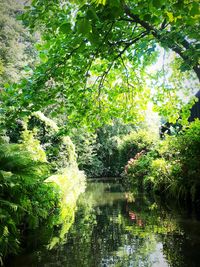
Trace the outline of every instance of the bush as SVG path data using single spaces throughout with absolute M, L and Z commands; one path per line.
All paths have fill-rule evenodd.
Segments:
M 40 139 L 44 142 L 40 146 L 40 141 L 35 138 L 39 132 L 34 128 L 30 132 L 24 123 L 18 143 L 9 143 L 6 137 L 2 137 L 0 141 L 0 203 L 2 208 L 0 212 L 0 260 L 10 254 L 15 254 L 19 253 L 20 249 L 25 246 L 28 234 L 32 231 L 39 231 L 43 227 L 48 225 L 48 229 L 58 228 L 60 224 L 59 240 L 65 235 L 73 221 L 76 201 L 78 196 L 84 189 L 84 183 L 85 177 L 83 173 L 79 171 L 76 162 L 75 148 L 69 137 L 65 136 L 58 136 L 56 140 L 52 138 L 51 134 L 48 134 L 48 138 L 40 134 Z M 49 246 L 52 247 L 57 243 L 58 239 L 52 233 L 50 237 L 53 237 Z M 39 241 L 43 234 L 42 232 L 37 237 Z M 57 135 L 53 131 L 53 138 Z M 48 143 L 47 140 L 53 141 Z M 44 149 L 46 149 L 47 155 L 46 154 Z
M 61 168 L 69 167 L 72 165 L 77 166 L 77 156 L 75 152 L 75 147 L 71 140 L 69 136 L 64 135 L 61 133 L 59 128 L 54 121 L 46 117 L 43 113 L 39 112 L 35 112 L 28 118 L 24 127 L 27 128 L 34 133 L 34 136 L 40 141 L 41 145 L 46 153 L 47 159 L 51 164 L 53 171 L 57 171 Z
M 83 128 L 76 129 L 72 129 L 70 135 L 71 138 L 76 147 L 77 159 L 78 167 L 85 172 L 88 177 L 98 177 L 102 175 L 104 167 L 102 162 L 99 158 L 99 153 L 98 155 L 100 145 L 97 141 L 97 136 L 95 133 L 89 132 L 87 128 L 81 127 Z
M 136 130 L 132 127 L 127 125 L 127 131 L 123 131 L 115 132 L 108 128 L 102 128 L 98 135 L 100 146 L 98 152 L 98 156 L 103 163 L 104 169 L 103 174 L 106 176 L 119 176 L 123 173 L 124 167 L 127 163 L 130 158 L 134 158 L 136 154 L 142 150 L 149 151 L 152 146 L 154 145 L 157 140 L 157 136 L 156 135 L 142 129 Z
M 0 195 L 1 208 L 0 215 L 0 223 L 1 221 L 0 230 L 0 257 L 19 252 L 20 244 L 23 235 L 27 229 L 34 229 L 38 227 L 42 224 L 57 206 L 59 195 L 57 194 L 57 190 L 48 184 L 44 183 L 44 181 L 50 174 L 49 169 L 44 152 L 36 140 L 35 141 L 30 134 L 29 143 L 26 148 L 25 142 L 18 144 L 0 143 L 0 178 L 1 182 Z M 33 145 L 30 147 L 30 142 Z
M 66 168 L 72 166 L 77 166 L 77 156 L 75 152 L 75 147 L 71 140 L 69 136 L 61 136 L 57 135 L 59 136 L 54 136 L 48 144 L 45 144 L 45 147 L 48 160 L 53 168 L 54 171 L 58 171 L 61 168 Z
M 154 135 L 146 130 L 141 129 L 137 131 L 134 131 L 130 134 L 123 137 L 121 141 L 119 146 L 120 160 L 120 164 L 123 168 L 130 159 L 133 159 L 133 164 L 134 166 L 134 163 L 136 168 L 137 164 L 145 164 L 145 159 L 147 159 L 146 157 L 142 157 L 142 161 L 139 160 L 140 156 L 141 156 L 151 150 L 155 145 L 157 143 L 158 139 L 156 135 Z M 141 155 L 139 153 L 142 151 Z M 144 158 L 144 162 L 142 163 L 142 162 Z M 130 169 L 132 168 L 127 167 Z
M 97 129 L 95 133 L 91 132 L 85 127 L 77 129 L 73 129 L 70 134 L 70 138 L 71 137 L 76 147 L 76 151 L 78 156 L 78 165 L 81 170 L 84 170 L 89 177 L 102 177 L 119 176 L 123 169 L 119 159 L 119 147 L 120 139 L 125 135 L 129 133 L 133 127 L 132 125 L 124 125 L 120 120 L 115 120 L 109 125 L 105 125 Z
M 165 195 L 174 197 L 175 198 L 186 198 L 190 197 L 193 201 L 199 197 L 200 187 L 200 121 L 198 120 L 194 121 L 185 129 L 176 136 L 167 136 L 165 140 L 161 140 L 158 145 L 149 152 L 129 162 L 126 168 L 129 179 L 134 181 L 135 184 L 137 180 L 142 180 L 146 188 L 152 188 L 155 192 L 164 193 Z
M 129 186 L 139 188 L 141 191 L 143 188 L 145 184 L 146 189 L 147 187 L 148 189 L 148 185 L 146 181 L 147 179 L 148 181 L 148 176 L 150 171 L 150 167 L 154 156 L 152 152 L 147 153 L 145 150 L 140 151 L 142 152 L 137 153 L 135 157 L 130 159 L 125 167 L 123 175 L 125 181 Z

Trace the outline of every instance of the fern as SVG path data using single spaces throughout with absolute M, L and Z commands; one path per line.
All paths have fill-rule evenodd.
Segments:
M 1 208 L 0 215 L 0 257 L 2 258 L 9 254 L 15 254 L 19 252 L 20 246 L 20 241 L 22 234 L 22 229 L 25 227 L 31 229 L 37 228 L 44 218 L 48 217 L 49 212 L 56 204 L 58 198 L 54 192 L 54 188 L 43 182 L 50 174 L 49 165 L 46 161 L 45 155 L 37 140 L 32 140 L 32 146 L 23 142 L 20 144 L 10 144 L 1 142 L 0 147 L 0 204 Z M 46 197 L 46 202 L 41 200 Z M 40 152 L 40 156 L 36 153 Z M 49 190 L 49 194 L 45 193 Z
M 0 261 L 2 261 L 7 255 L 19 253 L 21 247 L 20 243 L 23 238 L 24 231 L 27 233 L 34 229 L 38 230 L 43 226 L 48 224 L 48 229 L 52 229 L 63 223 L 63 220 L 71 222 L 72 215 L 74 211 L 76 199 L 79 193 L 79 182 L 84 179 L 84 175 L 79 171 L 76 162 L 75 148 L 69 137 L 58 136 L 57 129 L 54 124 L 39 113 L 35 113 L 38 125 L 42 124 L 49 133 L 45 136 L 42 135 L 43 131 L 35 131 L 35 118 L 32 122 L 33 129 L 28 129 L 27 124 L 23 124 L 23 132 L 15 134 L 19 137 L 18 143 L 8 143 L 5 138 L 0 138 L 0 203 L 1 207 L 0 212 Z M 73 199 L 74 203 L 64 203 L 65 196 L 64 193 L 69 194 L 71 190 L 77 193 Z M 49 181 L 47 177 L 55 177 L 51 175 L 59 170 L 60 179 L 62 183 L 57 184 L 56 181 Z M 68 167 L 68 172 L 64 173 L 61 168 Z M 71 189 L 71 183 L 77 187 L 75 191 Z M 66 218 L 62 217 L 64 210 L 65 212 Z M 52 126 L 54 130 L 52 135 Z

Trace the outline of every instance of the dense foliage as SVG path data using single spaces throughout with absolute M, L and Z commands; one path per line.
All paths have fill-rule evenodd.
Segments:
M 0 148 L 0 177 L 1 181 L 0 202 L 2 207 L 0 216 L 1 224 L 0 230 L 1 234 L 0 243 L 0 255 L 1 259 L 10 254 L 15 254 L 19 252 L 22 247 L 30 246 L 26 240 L 31 231 L 38 231 L 42 227 L 46 226 L 50 231 L 49 239 L 46 238 L 45 242 L 52 248 L 60 239 L 64 237 L 73 221 L 76 201 L 77 197 L 84 188 L 84 174 L 78 170 L 74 148 L 70 138 L 66 136 L 56 140 L 57 144 L 55 152 L 55 143 L 46 144 L 49 140 L 48 131 L 45 137 L 44 135 L 39 139 L 46 139 L 46 143 L 34 138 L 42 132 L 36 130 L 36 120 L 35 123 L 35 128 L 31 131 L 26 128 L 28 124 L 24 123 L 20 133 L 15 132 L 19 138 L 18 143 L 8 143 L 9 137 L 2 136 Z M 46 126 L 51 128 L 51 138 L 54 133 L 52 126 L 59 130 L 54 122 L 38 113 L 32 115 L 31 125 L 33 126 L 33 117 L 36 117 L 38 124 L 45 120 Z M 58 225 L 62 226 L 59 232 L 59 239 L 53 231 Z M 41 243 L 42 234 L 38 238 Z M 37 119 L 41 116 L 41 120 Z
M 97 129 L 96 133 L 88 132 L 87 128 L 81 128 L 72 130 L 71 137 L 73 141 L 76 146 L 77 159 L 78 165 L 81 170 L 84 170 L 89 177 L 118 177 L 122 173 L 127 162 L 133 156 L 142 149 L 146 149 L 147 152 L 158 139 L 158 133 L 150 131 L 145 127 L 140 129 L 133 125 L 129 124 L 125 124 L 120 121 L 116 120 L 111 124 L 103 126 Z
M 120 166 L 119 157 L 119 144 L 120 138 L 129 133 L 135 126 L 125 124 L 118 120 L 114 120 L 112 124 L 103 126 L 97 129 L 95 133 L 91 132 L 86 128 L 77 129 L 77 130 L 74 129 L 71 134 L 71 137 L 76 146 L 76 150 L 78 157 L 78 163 L 79 167 L 85 171 L 89 177 L 97 177 L 118 176 L 120 172 L 119 169 L 123 167 L 123 162 Z
M 22 1 L 1 0 L 0 5 L 0 84 L 1 90 L 5 83 L 15 82 L 19 81 L 20 77 L 24 76 L 26 72 L 25 69 L 32 67 L 35 59 L 36 53 L 34 48 L 33 43 L 36 39 L 23 26 L 21 21 L 17 20 L 17 16 L 19 16 L 24 10 L 24 6 Z
M 72 125 L 88 125 L 92 128 L 110 122 L 115 118 L 122 118 L 126 121 L 141 121 L 150 99 L 158 106 L 157 110 L 174 121 L 179 118 L 179 112 L 187 113 L 182 107 L 184 102 L 182 96 L 193 89 L 188 86 L 183 86 L 189 77 L 192 84 L 195 78 L 188 73 L 184 74 L 176 69 L 193 70 L 199 75 L 198 59 L 199 57 L 198 4 L 197 0 L 189 3 L 168 1 L 163 3 L 159 1 L 106 1 L 102 4 L 97 5 L 88 1 L 50 1 L 32 1 L 32 4 L 22 16 L 24 23 L 33 31 L 41 31 L 41 40 L 37 45 L 40 62 L 34 70 L 33 75 L 23 80 L 17 85 L 4 89 L 3 100 L 6 105 L 14 106 L 15 116 L 21 116 L 26 112 L 36 111 L 40 110 L 45 111 L 47 115 L 64 118 L 66 124 L 69 130 Z M 158 59 L 158 55 L 162 56 L 161 45 L 167 52 L 168 48 L 178 54 L 178 61 L 172 58 L 173 68 L 173 74 L 168 68 L 164 58 L 170 57 L 170 54 L 163 55 L 163 61 L 159 57 L 159 72 L 152 74 L 149 68 Z M 165 108 L 160 108 L 163 104 Z
M 32 138 L 31 141 L 32 141 L 31 152 L 30 147 L 24 144 L 17 144 L 1 143 L 0 149 L 1 151 L 1 189 L 0 200 L 2 209 L 1 210 L 1 234 L 0 245 L 1 249 L 0 254 L 1 257 L 11 253 L 17 253 L 19 250 L 19 243 L 21 238 L 20 233 L 25 232 L 27 228 L 37 228 L 43 221 L 56 207 L 56 202 L 59 200 L 55 190 L 47 184 L 43 183 L 49 174 L 49 169 L 44 152 L 36 140 L 34 143 Z M 46 198 L 42 199 L 45 193 Z
M 200 121 L 197 120 L 191 123 L 190 126 L 181 132 L 176 136 L 166 136 L 165 140 L 160 141 L 157 147 L 146 153 L 146 152 L 138 154 L 130 161 L 126 167 L 126 171 L 131 180 L 135 185 L 142 184 L 149 190 L 150 188 L 160 193 L 166 193 L 164 194 L 178 199 L 183 198 L 191 198 L 193 201 L 199 198 L 200 183 L 199 179 L 200 175 Z

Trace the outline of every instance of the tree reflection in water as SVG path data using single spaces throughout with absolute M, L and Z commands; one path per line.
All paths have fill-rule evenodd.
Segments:
M 30 266 L 47 267 L 51 266 L 76 267 L 95 267 L 102 266 L 125 267 L 131 266 L 135 267 L 140 266 L 150 267 L 181 266 L 198 266 L 198 253 L 200 250 L 200 222 L 193 218 L 189 218 L 188 214 L 177 212 L 174 208 L 170 210 L 155 202 L 145 195 L 127 192 L 123 192 L 123 187 L 119 184 L 115 183 L 99 182 L 93 182 L 88 185 L 87 191 L 80 197 L 78 207 L 76 214 L 75 222 L 67 236 L 65 244 L 59 245 L 51 251 L 40 251 L 26 258 L 26 265 L 28 260 Z M 12 267 L 17 266 L 24 267 L 22 260 L 18 259 Z

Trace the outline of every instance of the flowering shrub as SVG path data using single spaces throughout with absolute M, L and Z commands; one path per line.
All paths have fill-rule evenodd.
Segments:
M 153 153 L 151 152 L 148 153 L 144 150 L 140 151 L 142 152 L 137 153 L 135 157 L 130 159 L 125 167 L 123 175 L 125 180 L 131 185 L 134 186 L 141 188 L 139 189 L 143 188 L 145 177 L 147 177 L 149 173 L 150 166 L 153 159 Z
M 141 156 L 145 154 L 145 150 L 141 150 L 143 151 L 137 153 L 134 158 L 130 158 L 130 159 L 125 167 L 125 173 L 128 174 L 128 173 L 130 170 L 130 169 L 134 168 L 134 167 L 139 159 L 140 159 Z
M 155 148 L 146 153 L 143 150 L 134 157 L 129 160 L 124 172 L 128 179 L 132 184 L 143 185 L 147 188 L 157 192 L 163 192 L 167 195 L 177 198 L 187 198 L 189 197 L 193 200 L 199 198 L 200 188 L 200 121 L 198 120 L 191 123 L 188 127 L 176 136 L 167 136 L 165 140 L 161 140 Z

